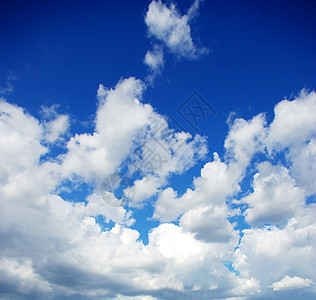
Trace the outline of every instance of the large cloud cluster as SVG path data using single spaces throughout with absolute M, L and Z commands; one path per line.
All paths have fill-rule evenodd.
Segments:
M 69 125 L 69 116 L 53 113 L 51 120 L 37 120 L 21 108 L 1 99 L 0 131 L 1 175 L 0 197 L 1 201 L 0 221 L 1 289 L 2 296 L 15 299 L 35 298 L 144 299 L 199 299 L 272 297 L 276 293 L 279 298 L 287 299 L 299 292 L 306 299 L 315 295 L 315 273 L 311 267 L 315 261 L 315 205 L 307 201 L 314 191 L 315 160 L 311 159 L 315 150 L 315 131 L 316 94 L 303 91 L 294 101 L 282 100 L 275 108 L 275 118 L 268 126 L 262 113 L 250 120 L 236 119 L 231 125 L 225 143 L 226 155 L 222 159 L 216 154 L 201 170 L 201 176 L 194 179 L 193 186 L 181 195 L 171 187 L 166 187 L 170 173 L 181 174 L 206 154 L 205 140 L 200 136 L 191 137 L 187 132 L 177 133 L 167 127 L 164 117 L 155 112 L 151 106 L 140 101 L 145 85 L 132 77 L 119 82 L 114 89 L 99 88 L 98 94 L 99 104 L 96 115 L 94 133 L 77 134 L 65 141 Z M 121 206 L 109 205 L 97 190 L 97 183 L 105 177 L 121 168 L 124 161 L 135 159 L 135 148 L 141 149 L 138 165 L 145 166 L 144 153 L 146 146 L 158 151 L 162 145 L 174 154 L 165 158 L 169 162 L 154 170 L 143 169 L 140 177 L 124 191 L 129 205 Z M 148 244 L 143 244 L 137 231 L 128 227 L 133 224 L 133 207 L 141 208 L 154 195 L 158 195 L 154 205 L 153 218 L 162 222 L 148 233 Z M 60 193 L 70 188 L 71 184 L 78 185 L 85 183 L 91 187 L 87 197 L 73 195 L 72 202 L 62 198 Z M 65 153 L 55 157 L 50 151 L 50 145 L 64 141 Z M 249 187 L 242 186 L 242 180 L 254 176 Z M 164 134 L 155 135 L 163 123 Z M 265 158 L 256 161 L 257 152 Z M 111 191 L 106 196 L 116 199 Z M 134 191 L 130 194 L 126 193 L 128 188 Z
M 239 118 L 229 122 L 229 130 L 224 143 L 225 154 L 222 158 L 216 153 L 208 155 L 206 138 L 199 135 L 192 136 L 187 132 L 178 132 L 169 127 L 165 117 L 156 112 L 152 106 L 141 101 L 146 86 L 143 81 L 131 77 L 119 81 L 114 88 L 99 87 L 97 94 L 98 104 L 92 132 L 77 134 L 70 131 L 71 120 L 68 115 L 57 113 L 57 106 L 41 108 L 42 120 L 29 115 L 24 109 L 0 98 L 0 297 L 4 299 L 132 299 L 139 300 L 172 299 L 314 299 L 316 294 L 316 274 L 313 267 L 316 261 L 316 208 L 315 204 L 316 184 L 316 93 L 303 90 L 293 101 L 283 100 L 274 107 L 274 120 L 269 125 L 263 113 L 246 120 Z M 164 48 L 179 58 L 196 59 L 208 50 L 196 46 L 193 41 L 190 23 L 197 13 L 201 1 L 195 0 L 185 15 L 181 15 L 174 4 L 167 5 L 155 0 L 150 3 L 145 19 L 149 35 L 154 41 L 153 50 L 147 52 L 144 62 L 150 67 L 152 80 L 164 65 Z M 199 174 L 182 194 L 169 184 L 172 175 L 181 175 L 202 159 L 208 159 Z M 140 232 L 133 228 L 135 218 L 144 207 L 153 213 L 147 219 L 158 225 L 147 232 L 149 242 L 143 243 Z

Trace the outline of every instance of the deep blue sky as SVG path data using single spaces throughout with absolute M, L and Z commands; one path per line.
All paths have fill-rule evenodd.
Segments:
M 217 150 L 221 159 L 225 159 L 223 144 L 228 131 L 227 120 L 232 111 L 236 117 L 247 119 L 264 112 L 269 123 L 273 120 L 273 107 L 284 98 L 294 99 L 303 88 L 310 91 L 316 89 L 316 1 L 300 0 L 293 1 L 261 0 L 206 0 L 201 5 L 199 13 L 190 24 L 194 45 L 198 48 L 206 47 L 210 52 L 194 60 L 176 57 L 164 47 L 165 63 L 162 71 L 148 87 L 143 96 L 143 102 L 148 103 L 160 114 L 176 119 L 184 129 L 193 135 L 197 133 L 208 138 L 209 155 L 184 174 L 172 176 L 167 184 L 181 195 L 192 186 L 193 178 L 200 176 L 201 168 L 212 159 L 212 153 Z M 144 18 L 150 1 L 133 0 L 53 1 L 0 1 L 0 94 L 9 102 L 24 108 L 41 121 L 40 107 L 59 104 L 58 113 L 71 115 L 70 137 L 77 133 L 92 132 L 97 104 L 96 95 L 100 83 L 109 88 L 114 87 L 120 79 L 133 76 L 144 81 L 150 72 L 143 62 L 146 52 L 154 47 L 155 39 L 149 38 Z M 205 121 L 199 120 L 198 129 L 194 130 L 185 123 L 176 110 L 193 92 L 197 92 L 210 105 L 217 111 L 214 117 L 208 115 Z M 147 244 L 149 230 L 160 225 L 159 221 L 149 220 L 154 210 L 153 205 L 146 205 L 142 209 L 130 208 L 137 222 L 130 227 L 140 232 L 140 238 Z M 77 202 L 83 201 L 92 191 L 92 187 L 86 182 L 76 189 L 77 182 L 67 183 L 63 187 L 70 187 L 70 192 L 59 193 L 64 200 Z M 248 174 L 241 184 L 242 190 L 237 197 L 253 191 L 253 174 L 258 171 L 249 167 Z M 183 16 L 194 0 L 177 0 L 176 5 Z M 238 222 L 236 229 L 250 228 L 241 213 L 229 220 Z M 66 151 L 65 143 L 52 146 L 47 156 Z M 113 220 L 106 225 L 102 216 L 97 216 L 96 221 L 104 229 L 114 226 Z M 268 159 L 257 154 L 251 163 Z M 227 261 L 228 268 L 234 272 L 231 262 Z M 158 195 L 153 195 L 147 202 L 154 201 Z M 12 84 L 12 91 L 2 92 Z M 307 202 L 315 202 L 315 196 L 310 197 Z M 282 152 L 275 162 L 284 158 Z
M 194 42 L 209 49 L 209 53 L 196 61 L 180 60 L 167 53 L 165 66 L 162 75 L 155 80 L 153 87 L 148 87 L 143 100 L 150 103 L 159 113 L 177 118 L 176 109 L 193 91 L 199 92 L 217 111 L 216 116 L 199 123 L 199 133 L 208 137 L 210 152 L 217 151 L 223 155 L 223 142 L 227 132 L 226 120 L 230 112 L 247 119 L 261 112 L 266 112 L 268 121 L 272 118 L 274 105 L 285 97 L 293 97 L 303 88 L 314 89 L 316 85 L 315 37 L 316 23 L 313 13 L 315 8 L 315 1 L 224 1 L 205 1 L 191 26 Z M 16 77 L 13 92 L 5 96 L 8 100 L 26 108 L 31 114 L 38 116 L 40 105 L 60 104 L 60 112 L 66 112 L 72 115 L 74 131 L 90 130 L 80 125 L 80 121 L 93 120 L 97 102 L 95 97 L 99 83 L 111 88 L 122 78 L 133 76 L 144 80 L 148 71 L 142 62 L 146 51 L 151 48 L 152 41 L 148 38 L 144 17 L 150 1 L 2 1 L 0 12 L 0 38 L 1 42 L 0 55 L 1 86 L 5 86 L 6 76 L 11 71 Z M 176 4 L 181 12 L 185 14 L 192 1 L 180 1 Z M 195 167 L 193 175 L 198 175 L 202 162 Z M 182 123 L 185 129 L 195 134 L 186 124 Z M 192 178 L 191 173 L 184 185 L 188 184 Z
M 199 123 L 199 133 L 208 137 L 210 153 L 216 151 L 223 155 L 223 144 L 228 128 L 226 121 L 230 112 L 247 119 L 261 112 L 266 112 L 268 121 L 272 118 L 274 105 L 285 97 L 293 97 L 303 88 L 314 89 L 316 85 L 315 37 L 316 21 L 314 17 L 315 1 L 232 1 L 205 1 L 202 5 L 198 17 L 194 19 L 191 28 L 195 44 L 208 48 L 210 53 L 196 61 L 180 60 L 168 52 L 162 75 L 155 80 L 153 87 L 148 87 L 143 100 L 150 103 L 159 113 L 177 118 L 176 109 L 193 91 L 199 92 L 217 111 L 216 116 Z M 90 128 L 83 128 L 80 121 L 92 120 L 96 109 L 96 93 L 99 83 L 111 88 L 122 78 L 133 76 L 144 80 L 148 71 L 143 62 L 146 51 L 151 48 L 152 41 L 148 38 L 144 17 L 150 1 L 101 1 L 2 1 L 0 11 L 0 86 L 5 86 L 6 77 L 11 71 L 16 77 L 12 94 L 5 95 L 8 100 L 26 108 L 32 115 L 39 116 L 40 105 L 60 104 L 59 111 L 71 114 L 73 132 L 86 131 Z M 172 182 L 181 193 L 191 184 L 193 176 L 198 176 L 205 161 L 198 164 L 191 172 Z M 192 1 L 177 1 L 180 12 L 185 14 Z M 181 123 L 187 131 L 195 133 L 186 123 Z
M 175 60 L 171 55 L 167 55 L 163 76 L 157 79 L 153 89 L 149 88 L 143 100 L 150 103 L 162 114 L 171 115 L 179 104 L 195 90 L 205 97 L 217 110 L 216 122 L 207 124 L 207 128 L 201 127 L 201 133 L 222 140 L 227 129 L 223 124 L 230 111 L 236 111 L 238 115 L 246 118 L 263 111 L 271 113 L 274 104 L 286 96 L 290 96 L 303 88 L 313 89 L 316 84 L 315 39 L 316 23 L 313 13 L 315 9 L 315 1 L 237 1 L 205 1 L 198 16 L 192 23 L 193 37 L 200 39 L 196 42 L 211 50 L 209 54 L 196 61 Z M 144 17 L 149 1 L 1 1 L 0 16 L 0 57 L 1 85 L 5 86 L 5 77 L 9 70 L 19 78 L 14 83 L 14 91 L 8 98 L 36 114 L 39 108 L 39 103 L 49 105 L 56 103 L 61 104 L 61 111 L 67 110 L 75 119 L 85 121 L 88 115 L 95 113 L 96 103 L 95 97 L 99 82 L 108 87 L 114 86 L 121 77 L 135 76 L 141 79 L 146 77 L 146 67 L 142 62 L 144 55 L 150 47 L 150 41 L 146 36 Z M 178 6 L 184 14 L 192 1 L 179 1 Z

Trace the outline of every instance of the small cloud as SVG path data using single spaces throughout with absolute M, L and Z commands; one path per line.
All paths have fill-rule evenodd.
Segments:
M 292 277 L 288 276 L 286 276 L 281 280 L 279 281 L 274 283 L 270 286 L 268 287 L 273 288 L 273 291 L 278 291 L 289 290 L 298 289 L 306 287 L 309 287 L 313 282 L 309 279 L 304 279 L 296 276 Z
M 45 135 L 45 139 L 50 143 L 52 143 L 56 141 L 61 139 L 61 137 L 67 133 L 69 129 L 69 116 L 67 115 L 58 115 L 55 119 L 45 124 L 45 130 L 46 134 Z
M 192 59 L 196 59 L 209 51 L 204 48 L 199 49 L 194 44 L 191 35 L 191 31 L 189 23 L 197 13 L 200 1 L 195 1 L 188 11 L 186 15 L 181 16 L 173 3 L 168 7 L 160 1 L 152 1 L 149 6 L 145 19 L 146 24 L 148 27 L 148 31 L 150 35 L 160 41 L 173 53 L 181 57 Z
M 13 86 L 14 88 L 13 82 L 17 80 L 18 78 L 13 72 L 9 70 L 6 76 L 6 82 L 4 87 L 0 87 L 0 94 L 2 94 L 2 95 L 11 93 L 13 90 Z
M 44 130 L 44 139 L 49 143 L 53 143 L 57 141 L 60 141 L 65 134 L 69 131 L 70 124 L 69 120 L 69 116 L 65 114 L 58 114 L 57 110 L 59 106 L 55 104 L 49 107 L 45 106 L 41 106 L 40 113 L 44 116 L 45 120 L 43 124 Z
M 150 70 L 150 75 L 146 78 L 148 79 L 150 83 L 152 83 L 154 78 L 160 73 L 162 68 L 164 64 L 164 56 L 163 49 L 161 46 L 155 45 L 153 50 L 148 50 L 145 56 L 144 63 L 148 66 Z
M 152 51 L 148 50 L 145 56 L 144 62 L 149 68 L 155 72 L 159 71 L 163 65 L 164 64 L 163 51 L 162 47 L 155 45 L 153 50 Z

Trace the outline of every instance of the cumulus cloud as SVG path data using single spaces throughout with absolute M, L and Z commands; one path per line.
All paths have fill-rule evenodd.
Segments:
M 1 157 L 6 159 L 0 159 L 1 174 L 0 172 L 1 184 L 6 183 L 9 177 L 17 173 L 28 169 L 36 165 L 39 160 L 40 156 L 44 154 L 47 150 L 40 142 L 43 136 L 43 129 L 37 120 L 23 111 L 23 109 L 17 106 L 10 104 L 1 98 L 0 102 L 1 120 L 0 124 L 1 138 L 0 143 L 1 147 L 0 149 Z
M 196 15 L 200 1 L 196 0 L 190 8 L 187 14 L 181 16 L 173 3 L 168 7 L 160 1 L 152 1 L 149 6 L 145 19 L 146 24 L 148 28 L 149 35 L 161 42 L 167 47 L 169 51 L 180 57 L 195 59 L 208 51 L 204 48 L 197 48 L 194 44 L 191 36 L 190 21 Z
M 235 257 L 233 266 L 242 274 L 252 276 L 256 278 L 261 282 L 261 286 L 266 289 L 282 276 L 291 275 L 314 280 L 316 274 L 311 266 L 315 260 L 315 253 L 314 249 L 315 245 L 313 241 L 316 235 L 316 228 L 314 220 L 315 214 L 315 207 L 305 208 L 305 216 L 291 218 L 283 229 L 276 226 L 267 226 L 263 228 L 253 228 L 244 230 L 244 235 L 238 248 L 235 252 Z
M 36 119 L 19 107 L 0 100 L 0 156 L 6 158 L 0 161 L 0 270 L 0 284 L 4 291 L 4 297 L 37 298 L 144 299 L 228 299 L 270 297 L 274 291 L 293 291 L 285 298 L 296 299 L 295 290 L 301 288 L 314 295 L 316 275 L 312 267 L 315 261 L 315 204 L 306 204 L 306 197 L 312 193 L 310 186 L 304 184 L 304 168 L 297 169 L 295 159 L 303 161 L 312 156 L 315 130 L 313 121 L 295 121 L 295 113 L 290 120 L 297 125 L 302 135 L 275 134 L 275 128 L 284 128 L 277 107 L 294 106 L 307 114 L 314 109 L 314 93 L 306 93 L 291 101 L 281 102 L 275 108 L 275 120 L 267 125 L 263 113 L 249 120 L 236 119 L 230 126 L 224 145 L 226 153 L 222 159 L 217 153 L 201 168 L 200 176 L 193 179 L 192 185 L 182 194 L 169 184 L 171 174 L 182 174 L 198 160 L 207 155 L 205 139 L 197 135 L 193 137 L 184 132 L 175 132 L 166 125 L 161 129 L 165 119 L 150 106 L 141 102 L 144 84 L 135 78 L 121 80 L 112 90 L 100 85 L 94 132 L 74 135 L 67 141 L 62 155 L 54 156 L 47 141 L 47 122 Z M 107 202 L 95 187 L 95 181 L 102 180 L 117 170 L 128 173 L 133 182 L 125 191 L 131 205 L 110 205 L 113 201 L 124 203 L 111 191 L 106 191 Z M 148 231 L 148 243 L 144 244 L 138 231 L 133 228 L 135 207 L 141 207 L 155 195 L 158 199 L 153 204 L 153 218 L 161 222 Z M 168 160 L 158 168 L 146 166 L 148 150 L 165 154 L 163 160 Z M 86 194 L 76 192 L 74 186 L 88 185 Z M 276 159 L 276 153 L 285 155 L 286 164 Z M 308 147 L 301 153 L 297 152 L 297 144 Z M 249 186 L 242 181 L 246 178 L 251 179 Z M 251 226 L 240 226 L 245 220 Z M 255 160 L 258 153 L 262 154 L 260 160 Z M 67 188 L 71 193 L 67 201 Z M 126 193 L 131 188 L 134 193 Z
M 195 237 L 200 240 L 207 242 L 227 242 L 234 237 L 234 232 L 233 225 L 227 220 L 228 212 L 226 206 L 217 206 L 213 207 L 212 206 L 208 207 L 204 207 L 190 210 L 183 215 L 180 220 L 180 226 L 186 230 L 195 234 Z
M 291 165 L 290 167 L 291 173 L 299 185 L 303 187 L 309 195 L 316 193 L 316 164 L 315 155 L 316 151 L 315 144 L 316 135 L 315 131 L 316 125 L 316 121 L 315 117 L 316 111 L 316 95 L 315 90 L 309 93 L 304 89 L 294 101 L 284 100 L 277 104 L 274 110 L 275 114 L 274 120 L 271 124 L 267 139 L 267 146 L 271 154 L 281 150 L 286 150 L 285 156 Z
M 299 214 L 304 206 L 305 200 L 305 195 L 304 191 L 296 186 L 294 180 L 289 175 L 289 170 L 281 166 L 274 166 L 269 162 L 265 162 L 258 165 L 258 172 L 254 176 L 253 188 L 254 192 L 245 197 L 243 200 L 250 207 L 246 210 L 245 217 L 247 222 L 253 225 L 276 224 L 280 224 L 292 217 Z
M 270 287 L 275 291 L 289 290 L 298 289 L 310 286 L 312 283 L 312 281 L 308 279 L 304 279 L 296 276 L 292 277 L 288 276 L 285 276 L 283 279 L 277 282 L 273 283 Z
M 141 129 L 150 122 L 150 118 L 155 116 L 151 106 L 142 104 L 139 100 L 145 87 L 141 81 L 134 78 L 129 78 L 119 82 L 114 89 L 107 90 L 101 85 L 98 91 L 99 106 L 97 112 L 95 122 L 95 131 L 91 134 L 82 134 L 72 137 L 67 144 L 67 153 L 63 159 L 63 164 L 64 176 L 78 175 L 82 177 L 86 180 L 94 180 L 99 179 L 113 173 L 115 169 L 128 154 L 132 146 L 133 137 L 138 134 Z
M 52 143 L 58 140 L 64 135 L 66 134 L 69 128 L 69 117 L 66 115 L 58 115 L 54 120 L 50 121 L 45 124 L 45 139 L 50 143 Z

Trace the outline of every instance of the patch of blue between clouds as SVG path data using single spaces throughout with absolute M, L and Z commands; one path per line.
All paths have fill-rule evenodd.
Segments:
M 224 261 L 226 260 L 222 261 L 222 262 L 229 271 L 237 275 L 238 277 L 240 273 L 236 270 L 234 268 L 231 261 Z

